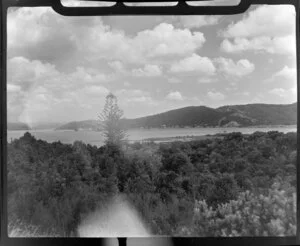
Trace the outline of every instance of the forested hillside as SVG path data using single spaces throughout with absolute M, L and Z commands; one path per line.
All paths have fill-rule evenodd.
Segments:
M 250 124 L 253 125 L 257 124 L 262 125 L 284 125 L 297 124 L 297 102 L 292 104 L 286 105 L 262 104 L 254 104 L 240 105 L 224 106 L 217 109 L 222 112 L 226 112 L 231 113 L 227 120 L 230 120 L 230 117 L 238 117 L 248 119 Z
M 250 135 L 243 135 L 239 133 L 233 133 L 217 138 L 187 142 L 177 142 L 156 144 L 152 142 L 127 144 L 121 149 L 104 146 L 99 148 L 79 142 L 73 144 L 51 143 L 36 139 L 28 133 L 8 144 L 8 199 L 9 221 L 19 221 L 37 226 L 41 232 L 51 230 L 55 235 L 64 236 L 76 235 L 77 226 L 86 215 L 97 208 L 105 207 L 110 198 L 120 193 L 125 194 L 139 212 L 153 234 L 181 236 L 284 236 L 296 234 L 296 162 L 297 148 L 296 133 L 257 132 Z
M 205 125 L 218 125 L 219 118 L 226 115 L 226 113 L 220 113 L 214 109 L 203 106 L 197 107 L 189 107 L 173 110 L 163 113 L 151 116 L 150 116 L 124 121 L 128 128 L 149 127 L 160 127 L 164 126 L 168 127 L 175 126 L 179 126 L 184 127 L 182 126 Z
M 129 120 L 125 120 L 124 124 L 129 128 L 150 127 L 183 127 L 187 126 L 191 127 L 200 126 L 241 126 L 264 125 L 288 125 L 297 124 L 297 103 L 287 105 L 261 104 L 236 105 L 225 106 L 215 109 L 203 106 L 199 106 L 187 107 L 166 112 L 150 116 Z
M 177 109 L 154 115 L 133 119 L 123 119 L 122 122 L 125 128 L 149 128 L 172 127 L 219 127 L 242 126 L 269 125 L 297 125 L 297 103 L 285 105 L 263 104 L 233 105 L 220 107 L 216 109 L 203 106 L 193 106 Z M 71 122 L 56 128 L 59 130 L 71 130 L 86 129 L 99 130 L 99 121 L 95 120 L 89 120 L 87 121 Z
M 98 130 L 99 128 L 99 122 L 96 120 L 88 120 L 84 121 L 76 121 L 70 122 L 66 124 L 64 124 L 56 128 L 56 130 L 77 130 L 81 129 L 94 130 Z

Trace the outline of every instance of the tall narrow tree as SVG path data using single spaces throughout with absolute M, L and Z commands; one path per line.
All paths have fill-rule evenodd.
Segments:
M 126 135 L 126 133 L 122 125 L 121 119 L 123 115 L 123 111 L 119 108 L 117 100 L 117 97 L 111 93 L 110 93 L 106 96 L 106 100 L 104 108 L 102 112 L 99 117 L 100 119 L 100 130 L 102 131 L 104 138 L 105 136 L 105 141 L 106 145 L 111 146 L 120 146 L 123 140 L 124 142 Z

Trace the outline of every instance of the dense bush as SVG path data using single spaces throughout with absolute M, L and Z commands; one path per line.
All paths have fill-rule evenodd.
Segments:
M 283 190 L 279 189 L 279 186 L 275 183 L 269 191 L 267 195 L 255 195 L 248 191 L 240 193 L 237 199 L 224 204 L 220 204 L 214 209 L 208 206 L 205 200 L 201 201 L 196 201 L 194 217 L 193 219 L 194 223 L 191 234 L 202 236 L 228 236 L 232 237 L 241 236 L 247 236 L 251 235 L 256 236 L 292 236 L 296 235 L 296 193 L 289 195 Z
M 120 193 L 124 193 L 142 216 L 153 233 L 162 235 L 193 236 L 265 236 L 295 235 L 296 217 L 295 199 L 297 146 L 296 133 L 285 134 L 278 132 L 257 132 L 249 135 L 234 133 L 209 139 L 186 142 L 176 142 L 156 144 L 152 142 L 144 143 L 125 144 L 122 148 L 113 145 L 97 147 L 77 141 L 72 144 L 63 144 L 59 142 L 49 143 L 36 139 L 28 133 L 8 144 L 8 205 L 10 221 L 20 221 L 33 227 L 37 226 L 45 234 L 52 228 L 53 234 L 63 236 L 74 236 L 79 223 L 86 215 L 97 208 L 106 207 L 108 199 Z

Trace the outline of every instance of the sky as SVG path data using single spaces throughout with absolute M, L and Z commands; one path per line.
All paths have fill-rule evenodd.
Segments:
M 7 92 L 8 98 L 8 121 L 23 122 L 33 125 L 42 122 L 63 122 L 96 119 L 103 109 L 106 95 L 111 92 L 117 96 L 119 106 L 124 112 L 124 117 L 132 118 L 150 115 L 182 107 L 203 105 L 214 108 L 225 105 L 257 103 L 287 104 L 297 102 L 296 85 L 296 58 L 295 13 L 294 7 L 286 5 L 278 6 L 254 5 L 244 14 L 228 16 L 143 16 L 69 17 L 61 16 L 49 8 L 19 8 L 9 9 L 7 26 L 8 30 Z

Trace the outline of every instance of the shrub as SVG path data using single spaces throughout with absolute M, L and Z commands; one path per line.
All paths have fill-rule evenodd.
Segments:
M 278 184 L 274 184 L 267 195 L 255 195 L 248 191 L 239 194 L 237 199 L 221 205 L 220 204 L 215 208 L 208 206 L 205 200 L 199 201 L 196 202 L 194 211 L 194 226 L 192 229 L 195 235 L 204 236 L 224 236 L 228 237 L 235 236 L 296 236 L 296 195 L 295 191 L 290 197 L 284 190 L 279 189 Z

